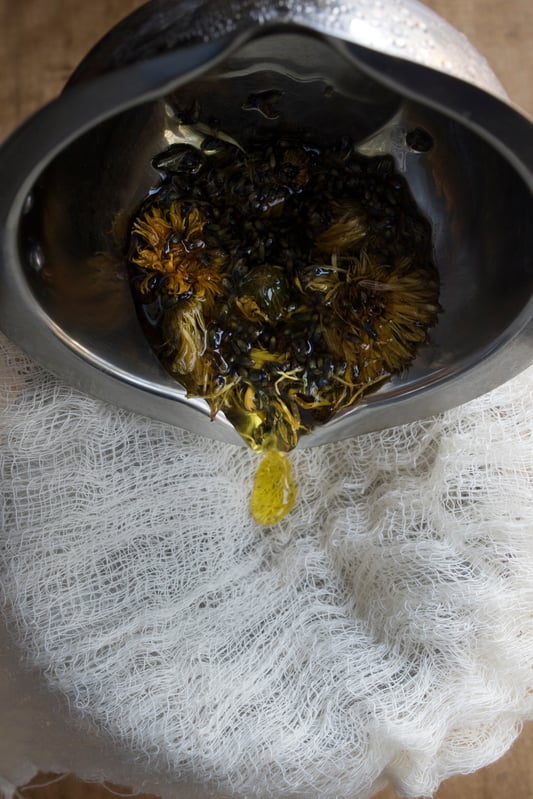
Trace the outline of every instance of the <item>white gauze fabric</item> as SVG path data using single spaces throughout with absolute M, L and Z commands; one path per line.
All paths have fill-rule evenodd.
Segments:
M 294 512 L 275 528 L 262 528 L 249 517 L 248 502 L 258 458 L 252 452 L 211 441 L 114 408 L 64 386 L 2 339 L 1 363 L 3 528 L 1 566 L 6 611 L 30 660 L 46 673 L 50 686 L 67 696 L 72 706 L 133 751 L 154 772 L 203 781 L 225 791 L 251 796 L 368 797 L 389 781 L 407 797 L 431 794 L 448 775 L 475 770 L 502 755 L 518 734 L 522 720 L 533 717 L 532 667 L 533 663 L 533 369 L 478 400 L 436 418 L 290 455 L 300 494 Z

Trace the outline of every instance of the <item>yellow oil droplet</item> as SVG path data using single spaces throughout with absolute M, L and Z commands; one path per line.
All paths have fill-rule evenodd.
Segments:
M 253 516 L 259 524 L 270 525 L 278 523 L 290 512 L 294 505 L 296 497 L 296 490 L 292 480 L 290 462 L 285 455 L 277 451 L 271 451 L 266 453 L 257 470 L 251 500 L 251 511 Z

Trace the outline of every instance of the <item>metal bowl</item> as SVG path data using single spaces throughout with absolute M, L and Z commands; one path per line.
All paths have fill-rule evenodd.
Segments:
M 440 273 L 442 315 L 411 367 L 365 400 L 303 438 L 300 446 L 314 445 L 424 417 L 462 403 L 510 378 L 533 361 L 533 124 L 509 104 L 468 81 L 477 62 L 477 79 L 496 92 L 502 91 L 481 58 L 450 28 L 418 3 L 405 3 L 399 35 L 386 15 L 376 18 L 377 3 L 352 2 L 341 7 L 328 2 L 275 4 L 162 2 L 154 0 L 113 30 L 82 63 L 62 96 L 16 132 L 0 151 L 3 192 L 0 201 L 1 258 L 0 285 L 0 327 L 25 350 L 72 385 L 124 407 L 237 445 L 243 442 L 221 414 L 212 422 L 205 401 L 187 398 L 183 389 L 164 371 L 145 338 L 135 312 L 121 246 L 128 218 L 159 177 L 150 164 L 152 157 L 183 135 L 175 111 L 195 107 L 244 145 L 265 132 L 309 129 L 323 142 L 346 134 L 357 141 L 363 154 L 391 153 L 433 228 L 436 263 Z M 275 91 L 276 113 L 267 117 L 248 107 L 249 95 Z M 464 80 L 434 69 L 440 59 L 447 70 L 462 73 Z

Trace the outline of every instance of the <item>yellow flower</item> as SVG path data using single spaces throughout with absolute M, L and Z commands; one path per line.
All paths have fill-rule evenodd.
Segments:
M 164 210 L 159 208 L 153 208 L 146 212 L 143 220 L 137 219 L 132 228 L 132 232 L 145 240 L 153 250 L 157 250 L 163 246 L 171 230 L 171 223 L 166 219 Z
M 331 226 L 322 232 L 315 241 L 316 247 L 322 252 L 335 253 L 346 253 L 361 245 L 368 232 L 368 221 L 365 215 L 358 206 L 354 205 L 353 207 L 338 207 L 338 216 Z
M 162 276 L 161 290 L 172 296 L 193 297 L 210 302 L 221 293 L 222 269 L 227 259 L 226 255 L 220 250 L 208 250 L 202 237 L 206 220 L 198 208 L 184 211 L 178 202 L 174 201 L 168 208 L 154 207 L 145 212 L 143 216 L 136 219 L 132 227 L 132 233 L 141 240 L 132 258 L 132 262 L 148 273 L 139 285 L 142 292 L 149 291 L 153 277 Z

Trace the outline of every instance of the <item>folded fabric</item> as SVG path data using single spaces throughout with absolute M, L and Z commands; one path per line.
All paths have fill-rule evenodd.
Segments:
M 474 770 L 503 755 L 533 711 L 533 368 L 485 397 L 434 418 L 290 455 L 300 496 L 293 511 L 279 526 L 261 528 L 249 515 L 249 498 L 258 456 L 106 405 L 63 385 L 2 338 L 0 354 L 2 521 L 0 566 L 6 616 L 30 662 L 45 673 L 51 691 L 65 695 L 76 712 L 130 751 L 147 771 L 168 780 L 195 779 L 219 790 L 260 797 L 298 796 L 365 799 L 389 782 L 407 796 L 427 795 L 452 774 Z

